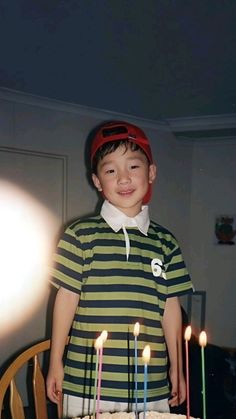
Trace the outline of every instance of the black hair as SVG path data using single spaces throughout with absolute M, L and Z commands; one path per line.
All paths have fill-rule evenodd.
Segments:
M 110 154 L 115 151 L 121 146 L 125 146 L 125 153 L 129 148 L 131 151 L 135 151 L 140 150 L 146 157 L 146 155 L 143 149 L 137 144 L 127 139 L 123 139 L 121 140 L 117 140 L 105 143 L 97 150 L 94 156 L 92 163 L 92 172 L 96 174 L 97 174 L 97 168 L 99 161 L 101 161 L 106 155 Z

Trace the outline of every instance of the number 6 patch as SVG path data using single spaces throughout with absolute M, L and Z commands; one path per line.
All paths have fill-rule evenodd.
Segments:
M 161 260 L 157 258 L 154 258 L 151 262 L 151 267 L 153 275 L 156 277 L 162 276 L 165 280 L 166 278 L 165 274 L 162 269 L 163 264 Z

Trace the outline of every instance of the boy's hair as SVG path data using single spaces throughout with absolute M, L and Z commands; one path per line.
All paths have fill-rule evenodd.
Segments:
M 93 173 L 97 174 L 97 167 L 98 163 L 104 156 L 113 152 L 120 146 L 124 145 L 127 151 L 128 147 L 133 151 L 137 150 L 141 150 L 146 156 L 149 164 L 153 163 L 151 148 L 148 139 L 143 131 L 138 127 L 132 124 L 126 122 L 116 121 L 111 121 L 100 126 L 97 130 L 92 142 L 91 153 L 91 165 Z M 146 195 L 143 200 L 144 205 L 149 202 L 151 195 L 151 186 L 150 184 Z
M 137 143 L 131 142 L 128 140 L 119 140 L 117 141 L 113 141 L 106 143 L 99 147 L 94 156 L 92 162 L 92 172 L 96 174 L 97 174 L 97 166 L 99 162 L 100 161 L 107 155 L 117 150 L 120 146 L 124 146 L 126 152 L 129 148 L 131 151 L 135 151 L 139 150 L 147 157 L 145 152 L 144 151 Z

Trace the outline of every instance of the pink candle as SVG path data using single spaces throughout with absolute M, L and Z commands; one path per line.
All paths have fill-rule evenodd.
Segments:
M 202 331 L 199 336 L 199 344 L 201 347 L 201 354 L 202 372 L 202 393 L 203 411 L 203 419 L 206 419 L 206 395 L 205 376 L 205 356 L 204 351 L 205 347 L 207 344 L 207 336 L 205 331 Z
M 143 419 L 145 419 L 146 415 L 147 407 L 146 409 L 147 401 L 147 371 L 148 365 L 150 361 L 151 352 L 150 351 L 150 346 L 148 345 L 146 345 L 144 349 L 142 354 L 144 365 L 144 402 L 143 415 Z
M 100 335 L 96 340 L 94 346 L 96 350 L 96 360 L 95 371 L 94 388 L 94 393 L 93 410 L 93 419 L 95 419 L 96 402 L 97 396 L 97 390 L 98 372 L 98 363 L 100 347 L 102 346 L 102 340 Z
M 134 375 L 135 381 L 135 413 L 136 419 L 138 418 L 138 349 L 137 340 L 139 333 L 140 329 L 140 325 L 139 322 L 136 322 L 134 326 L 134 330 L 133 332 L 134 336 L 134 340 L 135 358 L 135 377 Z
M 187 412 L 187 419 L 190 419 L 190 395 L 189 376 L 189 358 L 188 343 L 191 337 L 191 326 L 187 326 L 184 336 L 185 342 L 186 360 L 186 394 Z
M 96 419 L 99 419 L 100 411 L 100 405 L 101 387 L 101 382 L 102 364 L 103 352 L 103 348 L 101 345 L 101 347 L 98 351 L 99 362 L 98 375 L 97 395 L 96 415 Z

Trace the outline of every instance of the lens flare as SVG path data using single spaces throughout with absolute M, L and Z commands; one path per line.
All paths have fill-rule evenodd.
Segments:
M 8 182 L 0 182 L 0 335 L 13 329 L 23 322 L 27 320 L 39 306 L 48 288 L 49 270 L 53 241 L 58 223 L 52 214 L 29 194 Z

